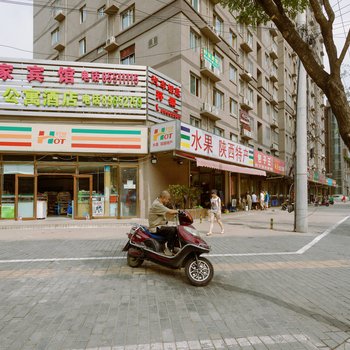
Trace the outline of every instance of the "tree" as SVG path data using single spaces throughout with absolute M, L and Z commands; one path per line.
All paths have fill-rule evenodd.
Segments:
M 286 41 L 296 53 L 303 64 L 308 74 L 319 88 L 323 91 L 327 98 L 334 114 L 338 122 L 340 134 L 345 144 L 350 150 L 350 106 L 347 97 L 347 92 L 342 82 L 341 76 L 341 67 L 350 43 L 350 31 L 348 32 L 344 46 L 338 56 L 338 54 L 333 35 L 333 25 L 335 18 L 335 14 L 328 0 L 221 0 L 221 4 L 238 14 L 237 19 L 238 21 L 248 25 L 256 25 L 266 23 L 271 20 L 280 32 Z M 327 72 L 321 62 L 316 58 L 310 42 L 310 37 L 304 36 L 302 32 L 307 30 L 307 27 L 302 28 L 298 28 L 295 21 L 296 15 L 304 10 L 308 7 L 312 10 L 316 21 L 320 29 L 320 37 L 323 41 L 324 45 L 329 61 L 330 72 Z

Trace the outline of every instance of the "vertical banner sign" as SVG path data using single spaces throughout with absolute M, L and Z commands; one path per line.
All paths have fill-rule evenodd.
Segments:
M 148 90 L 148 119 L 155 122 L 168 121 L 174 119 L 181 119 L 182 108 L 181 99 L 182 93 L 180 84 L 161 73 L 151 68 L 148 68 L 147 82 Z

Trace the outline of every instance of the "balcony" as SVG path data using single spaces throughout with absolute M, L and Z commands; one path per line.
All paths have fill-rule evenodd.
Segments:
M 253 139 L 253 134 L 251 130 L 243 127 L 241 127 L 241 138 L 247 140 L 249 140 Z
M 119 46 L 117 42 L 116 43 L 116 38 L 113 36 L 111 37 L 110 38 L 106 40 L 106 45 L 104 46 L 104 50 L 106 50 L 108 52 L 116 50 Z
M 249 82 L 253 79 L 252 74 L 245 70 L 244 70 L 240 73 L 240 77 L 243 78 L 241 79 L 247 82 Z
M 219 111 L 216 106 L 211 105 L 208 103 L 203 103 L 203 105 L 201 108 L 200 116 L 204 116 L 214 121 L 216 121 L 221 119 L 219 116 Z
M 221 73 L 219 68 L 213 67 L 213 65 L 209 62 L 207 60 L 203 59 L 201 62 L 201 68 L 200 70 L 201 74 L 207 77 L 213 81 L 213 82 L 217 82 L 221 80 Z
M 273 42 L 270 48 L 269 53 L 270 57 L 274 60 L 278 58 L 278 48 L 276 44 L 274 43 Z
M 204 35 L 209 38 L 209 40 L 215 44 L 219 43 L 221 40 L 220 36 L 219 35 L 216 31 L 215 28 L 208 24 L 207 23 L 204 27 L 200 28 L 200 30 L 202 33 Z
M 63 9 L 55 9 L 54 12 L 54 16 L 53 16 L 56 21 L 61 22 L 66 18 L 64 17 L 66 17 L 64 12 Z
M 61 42 L 59 41 L 56 43 L 52 45 L 53 49 L 55 49 L 55 50 L 60 52 L 64 50 L 65 49 L 65 45 Z
M 247 53 L 249 53 L 253 51 L 253 44 L 247 37 L 247 35 L 245 35 L 243 39 L 243 40 L 240 45 L 241 49 Z
M 119 7 L 117 5 L 117 1 L 113 0 L 107 0 L 106 3 L 104 12 L 108 15 L 113 15 L 119 12 Z
M 271 151 L 279 151 L 279 147 L 278 143 L 274 142 L 271 144 Z
M 253 107 L 252 102 L 248 99 L 244 97 L 243 99 L 242 97 L 242 102 L 240 104 L 242 109 L 247 110 L 248 110 L 248 111 L 253 109 Z

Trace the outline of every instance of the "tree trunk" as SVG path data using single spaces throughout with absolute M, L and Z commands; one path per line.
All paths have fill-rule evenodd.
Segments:
M 337 120 L 340 134 L 346 146 L 350 149 L 350 108 L 344 88 L 340 80 L 338 81 L 333 76 L 329 81 L 325 90 L 325 93 L 329 101 L 332 110 Z

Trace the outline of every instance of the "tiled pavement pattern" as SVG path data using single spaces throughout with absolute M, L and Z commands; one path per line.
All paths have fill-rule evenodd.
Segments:
M 188 285 L 183 271 L 165 269 L 149 262 L 136 269 L 129 268 L 120 249 L 126 241 L 124 233 L 106 226 L 100 239 L 92 239 L 93 234 L 87 229 L 71 231 L 71 238 L 67 235 L 68 227 L 62 240 L 59 230 L 43 230 L 20 240 L 0 240 L 0 350 L 31 349 L 90 349 L 148 350 L 167 349 L 335 349 L 348 350 L 350 334 L 350 218 L 304 254 L 253 256 L 219 256 L 211 257 L 215 270 L 214 280 L 206 288 L 196 288 Z M 214 235 L 208 238 L 213 254 L 231 253 L 294 252 L 312 240 L 315 232 L 321 232 L 348 214 L 350 205 L 321 211 L 312 226 L 313 232 L 304 235 L 288 232 L 284 227 L 279 231 L 251 228 L 266 225 L 260 213 L 225 218 L 226 235 Z M 116 257 L 116 259 L 57 261 L 7 262 L 3 260 L 51 258 L 81 258 Z M 283 215 L 276 215 L 276 221 L 291 220 Z M 204 222 L 198 226 L 203 233 L 208 223 Z M 20 231 L 13 230 L 13 236 Z

